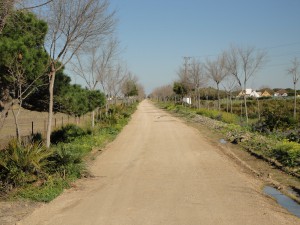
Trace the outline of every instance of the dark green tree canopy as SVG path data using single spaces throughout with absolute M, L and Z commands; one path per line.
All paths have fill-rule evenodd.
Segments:
M 44 48 L 44 42 L 47 31 L 47 25 L 44 21 L 40 20 L 32 13 L 24 11 L 15 11 L 8 19 L 3 30 L 2 34 L 0 34 L 0 85 L 12 91 L 14 84 L 13 76 L 10 74 L 15 70 L 21 71 L 27 82 L 23 83 L 30 83 L 36 80 L 37 77 L 43 75 L 46 71 L 48 64 L 48 55 Z
M 43 81 L 42 82 L 46 85 L 38 86 L 40 87 L 35 90 L 35 92 L 30 95 L 24 102 L 23 107 L 30 110 L 40 111 L 44 112 L 48 111 L 49 103 L 49 79 L 46 75 L 42 77 Z M 67 75 L 64 72 L 64 68 L 63 68 L 57 72 L 54 87 L 54 93 L 56 97 L 54 98 L 58 98 L 60 96 L 64 95 L 69 90 L 69 86 L 71 86 L 71 78 Z M 62 107 L 59 103 L 60 102 L 54 102 L 54 110 L 55 112 L 59 112 Z
M 92 90 L 84 89 L 79 85 L 74 85 L 71 85 L 59 95 L 55 95 L 54 102 L 55 100 L 55 105 L 56 109 L 58 107 L 57 111 L 63 112 L 69 114 L 69 115 L 80 116 L 85 114 L 97 108 L 97 107 L 101 107 L 104 106 L 105 102 L 105 97 L 103 93 L 102 93 L 98 90 Z
M 178 95 L 183 96 L 187 94 L 187 89 L 183 83 L 181 82 L 174 82 L 173 87 L 173 89 L 174 93 Z

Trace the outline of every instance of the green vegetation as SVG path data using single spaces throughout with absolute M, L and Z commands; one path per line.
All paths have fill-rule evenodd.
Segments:
M 278 144 L 272 153 L 272 156 L 281 163 L 285 166 L 296 168 L 294 167 L 300 167 L 300 144 L 292 142 L 287 141 L 283 141 L 283 143 Z
M 87 134 L 82 128 L 73 124 L 68 124 L 60 129 L 53 131 L 51 135 L 51 142 L 54 144 L 58 144 L 59 142 L 63 142 L 68 143 L 73 141 L 77 138 L 81 136 L 83 136 Z
M 241 146 L 246 150 L 260 158 L 262 158 L 277 166 L 283 170 L 299 177 L 300 175 L 300 144 L 286 138 L 288 133 L 289 137 L 293 137 L 296 141 L 300 139 L 295 132 L 287 132 L 287 129 L 294 129 L 297 127 L 297 123 L 292 118 L 291 114 L 288 113 L 289 107 L 281 108 L 281 112 L 276 113 L 270 109 L 275 102 L 267 100 L 268 101 L 264 103 L 267 110 L 263 111 L 261 120 L 253 119 L 251 124 L 246 126 L 242 118 L 235 114 L 231 114 L 223 111 L 211 110 L 202 108 L 198 109 L 192 108 L 168 102 L 160 102 L 159 105 L 165 109 L 176 113 L 185 117 L 191 118 L 195 121 L 199 121 L 220 133 L 223 134 L 227 141 Z M 262 124 L 260 128 L 258 130 L 258 124 Z M 204 117 L 198 118 L 197 115 L 200 115 Z M 280 103 L 276 103 L 280 108 Z
M 74 12 L 67 10 L 70 14 L 66 18 L 70 27 L 60 26 L 61 20 L 56 21 L 58 26 L 51 26 L 39 18 L 35 13 L 15 8 L 13 3 L 6 2 L 9 7 L 9 14 L 4 15 L 0 30 L 0 129 L 2 129 L 6 118 L 11 111 L 13 115 L 17 140 L 12 140 L 6 148 L 0 151 L 0 196 L 19 196 L 40 201 L 49 201 L 56 196 L 74 180 L 86 173 L 85 162 L 89 154 L 94 148 L 98 149 L 116 136 L 127 122 L 135 108 L 135 96 L 142 95 L 143 89 L 137 82 L 137 78 L 131 76 L 128 71 L 120 73 L 121 67 L 117 70 L 119 75 L 112 79 L 113 75 L 109 73 L 105 74 L 103 80 L 99 81 L 99 71 L 107 71 L 108 67 L 113 71 L 114 63 L 109 58 L 101 59 L 97 56 L 102 62 L 93 63 L 92 78 L 84 78 L 89 89 L 71 83 L 71 78 L 64 72 L 64 67 L 75 55 L 79 56 L 83 52 L 79 51 L 93 43 L 99 37 L 105 41 L 95 48 L 102 55 L 115 55 L 116 50 L 104 49 L 106 40 L 105 36 L 113 32 L 113 14 L 106 14 L 106 3 L 95 5 L 103 10 L 87 10 L 92 4 L 85 5 L 79 4 Z M 46 138 L 39 134 L 32 135 L 28 140 L 24 141 L 24 134 L 20 134 L 19 120 L 22 108 L 36 111 L 49 112 L 48 122 Z M 78 118 L 91 112 L 92 118 L 87 127 L 81 127 L 74 125 L 67 125 L 51 133 L 53 112 L 61 112 Z M 73 27 L 72 17 L 76 18 L 76 14 L 85 14 L 87 18 L 92 18 L 88 24 L 104 24 L 100 29 L 90 29 L 85 25 Z M 105 96 L 110 96 L 116 104 L 121 91 L 127 101 L 125 106 L 110 105 Z M 52 35 L 53 40 L 45 38 L 51 27 L 61 28 L 66 30 L 51 30 L 58 35 Z M 100 82 L 105 94 L 98 90 Z M 96 12 L 97 16 L 87 16 L 92 12 Z M 68 4 L 61 4 L 60 7 L 68 7 Z M 85 68 L 83 73 L 90 73 Z M 100 20 L 104 14 L 105 20 Z M 50 149 L 50 136 L 52 140 Z M 96 109 L 98 113 L 95 119 Z M 110 75 L 110 79 L 105 78 Z
M 136 110 L 136 104 L 126 106 L 112 106 L 109 115 L 100 117 L 94 129 L 88 128 L 84 128 L 69 124 L 57 130 L 52 133 L 54 145 L 49 149 L 45 148 L 43 142 L 38 142 L 27 144 L 21 144 L 14 139 L 7 148 L 0 152 L 0 195 L 8 197 L 18 197 L 30 199 L 37 201 L 49 202 L 60 194 L 64 189 L 69 187 L 73 181 L 89 173 L 86 168 L 86 162 L 90 154 L 93 149 L 99 149 L 110 141 L 112 141 L 127 123 L 131 114 Z
M 221 121 L 225 122 L 226 123 L 238 124 L 240 120 L 240 119 L 237 115 L 221 111 L 215 110 L 210 110 L 203 108 L 197 110 L 197 114 L 204 116 Z
M 16 11 L 9 18 L 0 37 L 0 78 L 1 88 L 5 89 L 6 88 L 14 92 L 14 97 L 19 98 L 18 88 L 15 87 L 19 76 L 22 76 L 22 82 L 19 83 L 25 91 L 33 82 L 35 87 L 41 84 L 41 79 L 38 78 L 44 73 L 47 68 L 48 56 L 44 49 L 44 41 L 48 28 L 47 24 L 43 21 L 38 19 L 34 14 L 23 11 Z M 27 90 L 26 94 L 28 94 Z

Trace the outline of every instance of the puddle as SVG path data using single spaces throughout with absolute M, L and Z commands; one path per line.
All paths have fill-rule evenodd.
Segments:
M 224 139 L 221 139 L 218 141 L 222 144 L 226 144 L 228 142 Z
M 300 205 L 296 202 L 276 189 L 270 186 L 265 186 L 263 190 L 265 194 L 266 194 L 276 199 L 276 200 L 281 206 L 285 208 L 291 213 L 300 218 Z

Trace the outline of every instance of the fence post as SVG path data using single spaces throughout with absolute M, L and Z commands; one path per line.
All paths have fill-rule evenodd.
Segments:
M 56 128 L 57 122 L 56 117 L 55 119 L 55 123 L 54 127 Z
M 44 120 L 44 135 L 46 135 L 46 120 Z
M 62 116 L 62 128 L 64 125 L 64 121 Z
M 32 120 L 32 136 L 34 133 L 34 122 Z

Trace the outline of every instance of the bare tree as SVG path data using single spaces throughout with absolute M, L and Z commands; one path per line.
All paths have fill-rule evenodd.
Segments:
M 114 16 L 114 12 L 108 13 L 109 3 L 107 0 L 56 0 L 47 5 L 49 14 L 46 18 L 49 26 L 48 43 L 46 47 L 49 53 L 51 61 L 50 60 L 49 87 L 49 111 L 46 144 L 48 148 L 50 145 L 50 139 L 53 109 L 53 91 L 56 72 L 68 63 L 73 57 L 77 53 L 81 51 L 88 50 L 103 37 L 112 33 L 115 23 Z
M 117 55 L 118 43 L 117 39 L 109 38 L 108 41 L 104 42 L 99 46 L 94 46 L 88 54 L 76 54 L 75 59 L 72 63 L 72 69 L 75 73 L 75 74 L 79 76 L 84 80 L 86 85 L 89 90 L 96 90 L 101 86 L 104 93 L 108 96 L 108 88 L 113 85 L 111 83 L 113 79 L 112 74 L 109 69 L 112 65 L 112 62 Z M 95 124 L 95 113 L 93 109 L 92 114 L 92 128 Z M 106 106 L 108 106 L 108 101 L 106 101 Z
M 108 43 L 101 49 L 101 53 L 100 54 L 97 58 L 96 75 L 96 81 L 100 83 L 102 89 L 105 94 L 108 95 L 109 90 L 109 78 L 111 75 L 113 66 L 112 62 L 118 54 L 118 48 L 119 42 L 115 39 L 109 39 Z
M 13 9 L 13 8 L 15 1 L 13 0 L 1 0 L 0 3 L 0 34 L 1 34 L 7 19 Z
M 232 104 L 233 106 L 232 97 L 232 93 L 235 89 L 236 91 L 237 86 L 237 82 L 235 78 L 236 77 L 231 76 L 227 76 L 224 81 L 223 85 L 222 85 L 227 95 L 227 106 L 226 108 L 227 112 L 228 112 L 232 113 Z M 230 105 L 230 109 L 229 111 L 229 107 Z
M 18 9 L 19 10 L 30 10 L 38 8 L 44 6 L 53 1 L 55 0 L 11 0 L 15 2 L 16 6 Z
M 193 88 L 193 84 L 191 80 L 189 79 L 191 79 L 190 74 L 190 69 L 186 69 L 182 67 L 181 66 L 178 70 L 177 74 L 179 78 L 178 81 L 180 83 L 186 88 L 188 94 L 190 93 Z
M 225 62 L 225 56 L 226 55 L 222 54 L 214 61 L 207 60 L 205 67 L 207 76 L 216 83 L 217 89 L 218 106 L 218 110 L 220 110 L 220 84 L 224 79 L 227 75 L 227 72 Z
M 30 79 L 27 75 L 25 69 L 25 67 L 22 62 L 22 55 L 20 54 L 16 54 L 10 61 L 8 65 L 7 63 L 8 72 L 10 76 L 13 81 L 13 98 L 10 104 L 10 108 L 12 112 L 14 119 L 16 130 L 16 136 L 18 141 L 20 142 L 21 140 L 18 118 L 20 114 L 23 103 L 24 100 L 29 96 L 38 88 L 44 85 L 43 82 L 38 82 L 41 81 L 45 71 L 37 75 L 33 78 Z
M 158 101 L 162 100 L 163 101 L 167 101 L 173 94 L 174 96 L 173 87 L 173 86 L 169 84 L 170 85 L 166 85 L 159 87 L 155 89 L 154 90 L 151 94 L 151 98 L 154 98 L 158 100 Z
M 54 0 L 1 0 L 0 3 L 0 34 L 1 34 L 4 27 L 7 19 L 11 14 L 15 6 L 17 9 L 18 10 L 30 10 L 44 6 L 53 1 Z
M 120 94 L 122 89 L 122 85 L 128 74 L 128 71 L 126 67 L 120 63 L 119 63 L 112 68 L 114 68 L 111 72 L 107 84 L 108 82 L 108 92 L 110 96 L 114 99 L 115 105 L 117 99 Z
M 243 92 L 246 90 L 249 79 L 254 77 L 255 73 L 259 70 L 264 62 L 265 56 L 266 58 L 266 53 L 261 51 L 257 51 L 254 47 L 241 48 L 231 46 L 230 50 L 226 54 L 226 67 L 229 73 L 235 77 L 239 86 L 240 86 Z M 244 101 L 246 121 L 248 125 L 248 114 L 246 94 L 243 95 Z
M 113 38 L 109 38 L 107 42 L 103 45 L 100 48 L 98 54 L 96 58 L 95 73 L 95 81 L 100 84 L 100 86 L 102 90 L 108 98 L 107 100 L 109 100 L 110 99 L 109 95 L 111 94 L 109 89 L 111 80 L 110 76 L 112 76 L 113 70 L 113 61 L 116 57 L 118 55 L 118 51 L 119 43 L 116 39 Z M 106 114 L 108 113 L 109 105 L 109 101 L 106 101 Z
M 80 57 L 80 54 L 75 54 L 75 58 L 74 62 L 70 62 L 72 63 L 72 69 L 75 73 L 75 74 L 79 76 L 84 80 L 86 85 L 89 90 L 95 90 L 97 86 L 98 82 L 96 79 L 96 67 L 97 63 L 96 56 L 96 48 L 92 49 L 91 50 L 91 55 L 87 57 Z M 92 121 L 92 127 L 96 126 L 95 125 L 95 113 L 93 109 L 91 117 Z
M 196 95 L 197 103 L 197 108 L 200 108 L 200 88 L 207 82 L 207 78 L 205 75 L 205 71 L 204 64 L 202 64 L 199 60 L 193 59 L 191 63 L 189 75 L 189 80 L 191 84 Z
M 292 61 L 292 65 L 291 66 L 288 70 L 288 75 L 289 73 L 292 77 L 293 84 L 294 88 L 294 109 L 293 116 L 296 120 L 296 115 L 297 101 L 296 103 L 297 95 L 296 86 L 298 82 L 300 77 L 300 73 L 299 69 L 300 65 L 300 61 L 295 57 Z
M 138 83 L 137 85 L 138 93 L 138 99 L 141 100 L 145 99 L 146 95 L 144 87 L 142 84 Z

